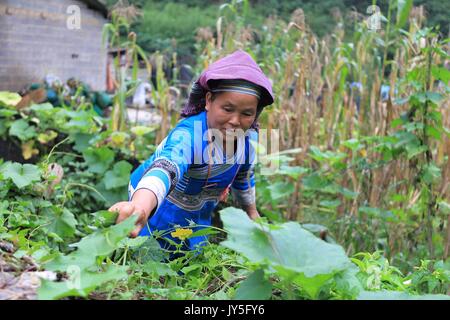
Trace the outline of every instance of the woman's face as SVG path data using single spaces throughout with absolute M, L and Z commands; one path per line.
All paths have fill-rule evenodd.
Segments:
M 245 131 L 249 129 L 255 120 L 258 103 L 258 98 L 252 95 L 234 92 L 224 92 L 216 93 L 214 99 L 212 99 L 212 93 L 208 92 L 206 95 L 206 104 L 205 108 L 208 113 L 208 127 L 220 130 L 225 138 L 227 133 L 234 132 L 238 129 Z

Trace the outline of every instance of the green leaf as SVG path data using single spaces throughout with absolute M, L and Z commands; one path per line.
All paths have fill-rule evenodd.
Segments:
M 18 113 L 17 112 L 16 110 L 4 109 L 0 109 L 0 117 L 10 118 L 14 115 Z
M 200 236 L 210 235 L 219 233 L 220 232 L 211 228 L 205 227 L 207 228 L 203 228 L 196 231 L 189 236 L 189 238 Z
M 394 99 L 394 104 L 397 105 L 402 105 L 409 101 L 410 99 L 410 97 L 406 97 L 404 98 L 398 98 Z
M 163 261 L 168 256 L 167 252 L 163 251 L 158 241 L 153 237 L 145 237 L 147 238 L 144 244 L 143 244 L 134 252 L 133 257 L 137 262 L 142 264 L 151 261 Z
M 121 223 L 112 226 L 108 228 L 94 233 L 84 238 L 79 242 L 72 245 L 77 248 L 79 252 L 87 253 L 91 256 L 103 256 L 107 255 L 111 253 L 120 246 L 119 243 L 128 236 L 128 235 L 134 228 L 134 224 L 137 219 L 137 216 L 133 215 Z
M 443 213 L 445 215 L 450 215 L 450 204 L 444 201 L 440 201 L 438 204 L 439 211 Z
M 398 0 L 397 3 L 397 20 L 396 22 L 397 28 L 403 28 L 407 21 L 409 16 L 409 14 L 413 4 L 413 0 Z
M 166 276 L 177 276 L 177 273 L 173 270 L 170 267 L 167 263 L 163 263 L 156 261 L 147 261 L 143 266 L 143 271 L 149 274 L 157 277 Z
M 110 190 L 115 188 L 122 187 L 128 185 L 130 173 L 132 169 L 132 165 L 126 161 L 122 160 L 114 165 L 112 170 L 106 172 L 104 180 L 104 184 L 107 190 Z
M 34 104 L 29 108 L 37 113 L 43 112 L 44 113 L 48 113 L 48 111 L 52 111 L 54 108 L 52 104 L 50 103 L 45 103 L 41 104 Z
M 138 217 L 133 215 L 121 223 L 102 230 L 99 230 L 87 236 L 77 243 L 71 245 L 71 247 L 76 247 L 77 250 L 65 256 L 64 255 L 60 255 L 45 265 L 46 270 L 61 271 L 65 270 L 68 266 L 73 265 L 82 269 L 94 266 L 96 265 L 96 258 L 100 256 L 106 256 L 112 253 L 116 249 L 120 247 L 120 241 L 126 238 L 131 231 L 135 228 L 135 222 Z
M 27 121 L 23 119 L 19 119 L 19 120 L 13 122 L 11 125 L 9 132 L 10 135 L 18 137 L 21 141 L 26 141 L 31 139 L 35 137 L 36 135 L 36 130 L 34 126 L 30 126 Z
M 437 128 L 433 126 L 427 125 L 426 128 L 426 133 L 427 135 L 432 137 L 440 141 L 441 139 L 441 131 Z
M 148 133 L 154 131 L 155 131 L 156 127 L 144 126 L 134 126 L 136 127 L 132 127 L 130 130 L 132 133 L 138 136 L 143 136 Z
M 277 174 L 286 175 L 294 179 L 298 179 L 300 175 L 301 175 L 309 171 L 308 169 L 303 167 L 297 166 L 295 166 L 281 165 L 280 169 L 277 172 Z
M 352 151 L 356 151 L 362 148 L 363 146 L 358 139 L 348 139 L 350 140 L 343 141 L 342 144 L 343 145 L 348 148 L 352 150 Z
M 359 193 L 343 187 L 339 187 L 338 190 L 342 195 L 348 199 L 356 199 L 358 197 Z
M 82 153 L 88 148 L 90 147 L 89 141 L 95 136 L 91 134 L 80 133 L 76 133 L 71 135 L 71 138 L 75 143 L 74 149 L 79 152 Z
M 60 282 L 55 282 L 44 280 L 38 290 L 38 295 L 39 299 L 58 299 L 69 296 L 78 296 L 87 297 L 88 294 L 99 286 L 109 281 L 123 279 L 127 277 L 127 267 L 113 265 L 103 266 L 99 267 L 98 260 L 99 257 L 103 258 L 111 253 L 120 246 L 120 242 L 127 237 L 129 233 L 134 229 L 137 216 L 132 216 L 121 223 L 96 232 L 84 238 L 79 242 L 72 245 L 77 248 L 77 250 L 65 256 L 60 254 L 53 260 L 44 265 L 47 270 L 60 271 L 66 272 L 69 276 L 68 280 Z
M 427 151 L 428 149 L 428 147 L 423 145 L 419 146 L 417 146 L 407 147 L 407 158 L 410 159 L 411 159 L 419 154 L 420 154 Z
M 196 270 L 200 270 L 202 269 L 202 265 L 200 264 L 193 264 L 195 265 L 190 265 L 183 268 L 181 270 L 185 275 L 191 272 Z
M 139 247 L 145 243 L 147 239 L 147 237 L 145 236 L 139 236 L 135 238 L 126 238 L 121 241 L 120 240 L 119 247 L 123 248 L 126 247 L 135 248 Z
M 447 68 L 441 67 L 439 67 L 435 65 L 434 64 L 431 68 L 432 75 L 437 79 L 443 81 L 441 82 L 448 83 L 450 80 L 450 72 Z
M 55 139 L 58 135 L 58 133 L 52 130 L 49 130 L 44 133 L 40 133 L 37 138 L 38 141 L 42 144 L 46 144 L 51 141 Z
M 267 187 L 270 191 L 271 196 L 272 200 L 277 200 L 288 196 L 294 192 L 294 185 L 291 183 L 279 181 L 273 184 L 272 184 L 268 187 Z
M 385 210 L 378 208 L 363 206 L 362 206 L 358 209 L 359 213 L 363 213 L 368 215 L 370 217 L 387 219 L 391 219 L 395 217 L 393 213 L 391 211 Z
M 88 148 L 83 152 L 83 156 L 89 167 L 88 168 L 89 171 L 94 173 L 103 174 L 107 170 L 114 160 L 114 152 L 105 146 L 100 148 Z
M 427 92 L 426 94 L 427 100 L 428 100 L 432 102 L 437 105 L 444 100 L 444 96 L 442 94 L 435 92 Z
M 302 182 L 305 188 L 315 190 L 323 190 L 323 189 L 331 184 L 327 179 L 317 172 L 314 172 L 309 175 L 304 177 L 302 180 Z
M 46 210 L 46 212 L 51 212 L 51 215 L 48 215 L 51 223 L 46 228 L 49 232 L 53 232 L 62 238 L 66 238 L 74 236 L 76 229 L 77 221 L 74 216 L 72 212 L 70 212 L 67 208 L 63 208 L 60 214 L 54 212 L 54 210 Z
M 314 159 L 318 161 L 318 162 L 329 161 L 332 163 L 339 161 L 343 159 L 347 156 L 347 154 L 339 152 L 333 152 L 328 150 L 324 152 L 322 152 L 319 148 L 315 146 L 311 146 L 310 149 L 310 153 L 309 155 Z
M 405 292 L 384 290 L 379 291 L 361 291 L 358 297 L 358 300 L 450 300 L 450 296 L 437 294 L 415 295 L 411 295 Z
M 396 118 L 398 119 L 394 119 L 391 123 L 390 125 L 392 129 L 393 128 L 394 128 L 398 126 L 403 124 L 404 122 L 402 118 Z
M 117 212 L 113 212 L 106 210 L 101 210 L 94 213 L 93 214 L 100 222 L 102 225 L 106 227 L 111 225 L 114 224 L 117 218 L 118 214 Z
M 42 280 L 41 286 L 38 290 L 38 299 L 43 300 L 53 300 L 60 299 L 65 297 L 74 296 L 87 297 L 90 292 L 91 292 L 101 285 L 107 282 L 120 280 L 128 277 L 127 271 L 129 267 L 110 265 L 104 271 L 98 272 L 92 272 L 88 270 L 80 270 L 75 267 L 68 270 L 73 272 L 68 274 L 70 274 L 68 281 L 59 282 L 55 282 L 47 280 Z
M 348 299 L 356 299 L 360 292 L 364 290 L 363 286 L 357 277 L 359 271 L 358 266 L 354 265 L 349 268 L 339 273 L 335 276 L 336 289 Z
M 264 270 L 258 269 L 250 275 L 247 279 L 240 283 L 239 287 L 237 288 L 236 293 L 235 300 L 266 300 L 270 298 L 272 293 L 272 285 L 269 281 L 264 278 Z
M 253 263 L 268 264 L 280 275 L 295 282 L 313 298 L 316 298 L 324 284 L 333 277 L 335 273 L 346 269 L 352 265 L 342 247 L 334 244 L 326 243 L 301 227 L 298 223 L 292 222 L 277 225 L 277 228 L 272 228 L 266 224 L 253 222 L 244 211 L 233 208 L 227 208 L 220 211 L 221 218 L 224 224 L 224 228 L 228 233 L 228 239 L 220 244 L 244 255 Z
M 320 201 L 319 205 L 324 207 L 329 208 L 335 209 L 336 208 L 340 205 L 341 205 L 341 201 L 338 199 L 336 200 L 324 200 Z
M 22 97 L 17 93 L 11 92 L 1 91 L 0 94 L 0 107 L 13 107 L 15 106 L 21 101 Z
M 430 164 L 425 166 L 424 171 L 422 176 L 424 181 L 427 183 L 432 183 L 436 180 L 438 180 L 441 176 L 441 172 L 440 168 L 435 165 L 434 163 L 430 163 Z
M 37 166 L 30 164 L 24 164 L 7 162 L 0 168 L 0 172 L 4 178 L 10 178 L 13 182 L 18 188 L 22 188 L 27 186 L 34 182 L 39 181 L 41 176 L 39 168 Z

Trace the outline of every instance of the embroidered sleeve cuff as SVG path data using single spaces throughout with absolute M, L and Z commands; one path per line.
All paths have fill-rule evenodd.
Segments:
M 157 211 L 160 206 L 162 203 L 166 195 L 166 186 L 163 180 L 160 178 L 156 176 L 152 175 L 145 175 L 140 181 L 134 190 L 130 185 L 130 200 L 132 200 L 132 198 L 135 192 L 140 189 L 146 189 L 152 191 L 155 195 L 157 199 L 157 206 L 155 211 Z

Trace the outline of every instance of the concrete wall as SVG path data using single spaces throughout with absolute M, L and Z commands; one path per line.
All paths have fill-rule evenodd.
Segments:
M 48 74 L 57 75 L 63 82 L 72 76 L 91 85 L 94 90 L 104 90 L 106 79 L 106 47 L 102 43 L 102 28 L 106 20 L 99 12 L 88 8 L 82 1 L 58 0 L 0 0 L 0 90 L 18 91 L 31 82 L 39 82 Z M 70 30 L 67 26 L 67 20 L 70 16 L 66 9 L 71 5 L 78 5 L 81 10 L 81 29 Z

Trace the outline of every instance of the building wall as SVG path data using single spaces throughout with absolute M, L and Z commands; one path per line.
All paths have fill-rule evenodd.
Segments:
M 66 0 L 0 0 L 0 90 L 19 91 L 32 82 L 39 82 L 48 74 L 52 74 L 65 81 L 72 76 L 87 83 L 95 90 L 104 90 L 106 81 L 106 45 L 102 45 L 102 29 L 106 19 L 98 12 L 88 8 L 82 1 Z M 67 26 L 67 20 L 70 15 L 67 11 L 69 5 L 78 5 L 81 10 L 81 29 L 70 30 Z

